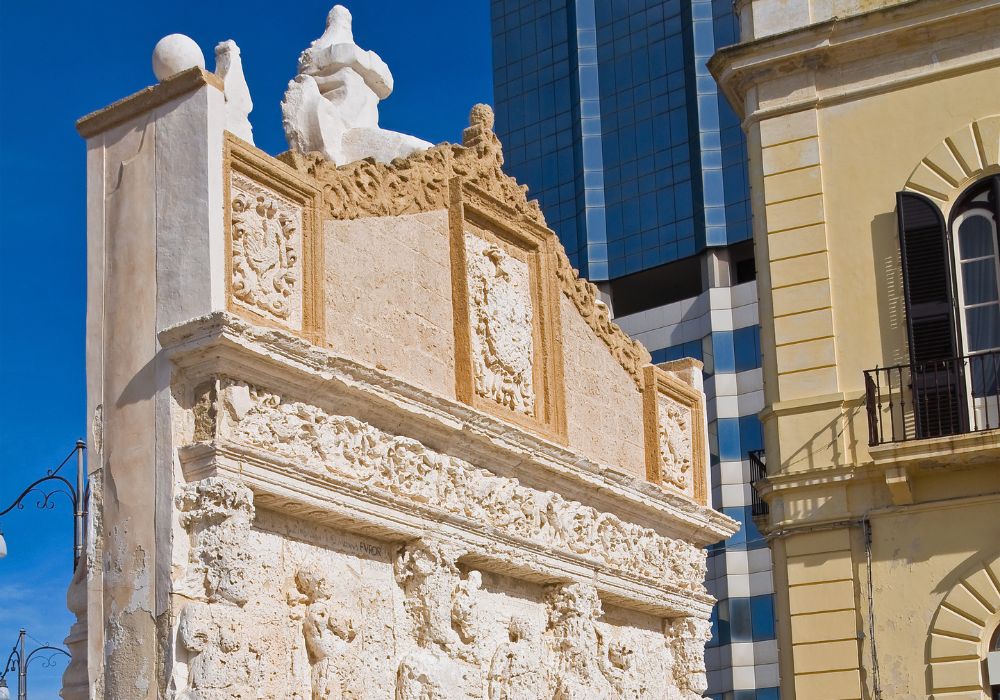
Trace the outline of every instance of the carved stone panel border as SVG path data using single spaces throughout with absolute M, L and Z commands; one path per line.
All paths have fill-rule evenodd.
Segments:
M 462 401 L 478 409 L 535 431 L 560 442 L 566 441 L 566 421 L 558 279 L 555 273 L 555 236 L 543 226 L 534 224 L 461 178 L 455 177 L 450 182 L 449 228 L 456 351 L 456 396 Z M 530 385 L 521 393 L 531 398 L 525 401 L 503 401 L 485 396 L 481 379 L 477 390 L 475 348 L 482 344 L 475 337 L 478 332 L 470 321 L 471 303 L 469 285 L 470 264 L 468 250 L 470 237 L 487 241 L 496 254 L 515 267 L 527 266 L 531 307 L 530 312 L 531 336 L 530 342 L 531 368 L 520 376 L 530 376 Z M 522 338 L 522 345 L 528 345 L 527 338 Z
M 225 267 L 226 302 L 228 310 L 258 324 L 288 330 L 314 343 L 322 342 L 324 311 L 322 276 L 323 252 L 318 210 L 322 193 L 292 169 L 231 135 L 226 133 L 223 164 Z
M 646 366 L 644 370 L 644 425 L 647 480 L 679 492 L 701 505 L 707 505 L 707 467 L 705 398 L 703 393 L 655 366 Z

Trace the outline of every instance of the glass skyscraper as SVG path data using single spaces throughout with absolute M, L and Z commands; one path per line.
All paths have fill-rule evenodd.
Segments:
M 707 651 L 710 697 L 728 700 L 770 700 L 779 697 L 770 552 L 751 519 L 748 451 L 762 446 L 761 427 L 756 415 L 763 405 L 756 295 L 744 138 L 737 118 L 719 94 L 705 63 L 717 49 L 737 41 L 738 28 L 731 0 L 491 0 L 496 130 L 504 145 L 507 172 L 528 186 L 578 269 L 601 289 L 620 326 L 650 348 L 654 363 L 694 355 L 706 364 L 713 505 L 745 525 L 735 536 L 709 551 L 709 591 L 719 599 L 713 619 L 714 636 Z

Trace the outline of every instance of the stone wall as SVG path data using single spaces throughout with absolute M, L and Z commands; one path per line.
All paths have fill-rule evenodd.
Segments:
M 225 81 L 195 66 L 80 122 L 88 141 L 89 221 L 88 393 L 95 438 L 90 454 L 92 494 L 88 553 L 70 598 L 78 618 L 64 697 L 222 699 L 246 697 L 448 699 L 695 698 L 705 689 L 703 654 L 712 602 L 704 588 L 705 546 L 732 533 L 736 523 L 707 506 L 704 403 L 699 366 L 652 368 L 647 352 L 615 326 L 592 285 L 579 278 L 525 190 L 505 175 L 489 107 L 474 107 L 461 145 L 423 146 L 387 163 L 370 157 L 343 164 L 295 151 L 274 159 L 233 135 L 236 87 L 231 65 Z M 361 148 L 366 138 L 402 136 L 360 127 L 344 131 L 341 147 Z M 143 279 L 133 278 L 129 265 L 142 263 Z M 350 23 L 341 7 L 330 22 Z

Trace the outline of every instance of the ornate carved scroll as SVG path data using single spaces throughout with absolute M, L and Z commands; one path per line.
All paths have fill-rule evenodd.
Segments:
M 650 362 L 649 352 L 612 322 L 609 310 L 598 298 L 596 288 L 574 270 L 554 233 L 547 228 L 537 200 L 528 200 L 526 188 L 504 173 L 502 147 L 493 129 L 494 117 L 490 106 L 480 104 L 473 107 L 470 114 L 470 126 L 463 132 L 463 145 L 443 144 L 385 164 L 368 159 L 338 167 L 314 153 L 305 155 L 292 151 L 281 155 L 279 159 L 314 179 L 322 189 L 326 214 L 335 219 L 396 216 L 444 209 L 450 207 L 449 184 L 456 176 L 495 211 L 517 226 L 541 230 L 549 240 L 554 258 L 553 271 L 558 277 L 562 290 L 641 390 L 642 384 L 642 367 Z
M 454 457 L 433 451 L 411 438 L 391 435 L 355 418 L 331 414 L 316 406 L 293 400 L 242 383 L 226 380 L 221 391 L 220 437 L 297 461 L 307 472 L 321 476 L 327 474 L 356 480 L 399 499 L 400 507 L 414 506 L 437 509 L 479 524 L 492 526 L 512 537 L 520 538 L 560 551 L 591 557 L 607 566 L 656 582 L 667 582 L 701 593 L 705 570 L 705 553 L 694 545 L 667 537 L 553 493 L 523 487 L 516 479 L 498 476 Z
M 648 480 L 677 490 L 703 505 L 707 505 L 705 427 L 704 396 L 700 391 L 656 367 L 650 366 L 646 368 L 644 396 L 644 415 L 647 473 Z
M 597 287 L 580 276 L 578 271 L 573 268 L 562 246 L 556 246 L 556 273 L 561 284 L 562 293 L 569 298 L 590 327 L 607 346 L 614 357 L 629 374 L 641 391 L 643 387 L 643 368 L 649 364 L 651 358 L 646 348 L 630 337 L 612 321 L 609 308 L 599 299 Z
M 235 139 L 227 137 L 225 159 L 226 168 L 225 239 L 227 299 L 230 310 L 260 324 L 288 329 L 314 341 L 320 338 L 322 325 L 322 302 L 318 271 L 322 265 L 321 238 L 316 232 L 316 203 L 320 193 L 280 164 Z
M 317 179 L 322 186 L 328 214 L 335 219 L 353 219 L 371 216 L 397 216 L 447 208 L 449 203 L 449 181 L 458 175 L 485 193 L 503 202 L 521 217 L 544 227 L 544 219 L 536 200 L 527 200 L 527 188 L 502 172 L 503 157 L 500 143 L 493 131 L 493 113 L 489 106 L 480 104 L 473 107 L 470 114 L 470 125 L 463 134 L 463 145 L 445 143 L 386 164 L 367 159 L 337 167 L 317 154 L 304 155 L 293 151 L 282 154 L 281 159 L 296 169 Z

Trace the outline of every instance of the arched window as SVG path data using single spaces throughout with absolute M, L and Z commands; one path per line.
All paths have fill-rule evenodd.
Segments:
M 1000 242 L 997 237 L 1000 219 L 1000 176 L 990 176 L 974 183 L 957 200 L 946 225 L 939 209 L 929 198 L 907 191 L 896 195 L 907 314 L 910 357 L 910 376 L 917 437 L 932 437 L 1000 427 Z
M 988 682 L 992 688 L 992 696 L 993 700 L 1000 700 L 1000 626 L 998 626 L 994 633 L 988 652 L 987 668 Z
M 969 356 L 967 367 L 971 398 L 970 410 L 973 424 L 996 424 L 996 416 L 1000 415 L 997 397 L 1000 380 L 1000 267 L 1000 248 L 998 237 L 1000 181 L 994 176 L 978 182 L 966 191 L 953 208 L 951 228 L 953 239 L 958 300 L 960 308 L 959 323 L 963 347 Z

